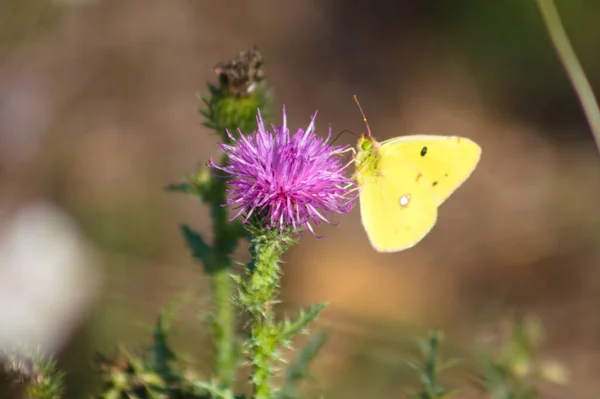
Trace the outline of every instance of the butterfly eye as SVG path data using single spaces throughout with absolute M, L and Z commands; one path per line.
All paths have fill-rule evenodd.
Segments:
M 411 198 L 410 194 L 407 194 L 400 197 L 400 201 L 399 202 L 401 207 L 403 207 L 403 208 L 408 206 Z

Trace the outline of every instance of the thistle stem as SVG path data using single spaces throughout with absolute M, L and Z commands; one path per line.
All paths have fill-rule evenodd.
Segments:
M 230 246 L 231 239 L 228 228 L 229 224 L 227 209 L 221 205 L 225 200 L 226 185 L 222 180 L 213 177 L 213 193 L 215 197 L 211 207 L 213 221 L 214 241 L 214 251 L 216 258 L 216 266 L 211 276 L 211 287 L 214 300 L 213 327 L 214 346 L 215 352 L 214 374 L 220 386 L 226 388 L 231 387 L 235 375 L 237 355 L 235 349 L 235 340 L 233 304 L 232 302 L 234 285 L 230 275 L 232 262 L 230 256 L 231 250 Z
M 254 264 L 244 284 L 244 298 L 241 303 L 249 313 L 252 319 L 250 332 L 251 336 L 248 342 L 248 353 L 252 367 L 252 382 L 255 399 L 270 399 L 274 398 L 274 391 L 269 380 L 274 375 L 273 360 L 278 359 L 279 329 L 275 321 L 275 314 L 273 306 L 277 299 L 280 274 L 279 262 L 282 255 L 289 245 L 281 241 L 279 234 L 257 237 L 253 242 Z
M 552 42 L 571 82 L 582 106 L 598 148 L 600 151 L 600 112 L 597 102 L 590 84 L 571 44 L 568 38 L 553 0 L 536 0 L 538 6 Z
M 230 387 L 233 381 L 235 368 L 234 335 L 233 326 L 234 317 L 231 304 L 232 289 L 233 287 L 228 267 L 220 270 L 212 275 L 212 290 L 215 303 L 213 327 L 215 353 L 214 374 L 221 387 Z

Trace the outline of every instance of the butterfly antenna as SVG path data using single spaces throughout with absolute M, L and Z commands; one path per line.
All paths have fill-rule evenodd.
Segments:
M 363 120 L 367 128 L 368 137 L 371 138 L 372 138 L 372 136 L 370 128 L 365 115 L 360 104 L 356 95 L 354 95 L 354 99 L 360 111 L 363 118 Z
M 343 130 L 331 141 L 330 145 L 333 145 L 336 140 L 344 133 L 349 133 L 353 135 L 355 137 L 357 137 L 357 135 L 351 131 L 349 130 Z

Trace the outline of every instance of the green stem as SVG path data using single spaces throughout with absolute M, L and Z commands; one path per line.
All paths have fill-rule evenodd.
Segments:
M 234 376 L 236 354 L 234 350 L 234 316 L 231 301 L 233 285 L 229 273 L 229 267 L 221 269 L 212 275 L 212 290 L 215 303 L 213 327 L 215 353 L 214 374 L 216 376 L 218 383 L 221 387 L 229 388 L 233 382 Z
M 592 89 L 583 69 L 578 60 L 574 50 L 566 34 L 553 0 L 536 0 L 538 6 L 552 42 L 581 103 L 598 148 L 600 151 L 600 111 Z
M 270 379 L 274 374 L 274 368 L 272 362 L 278 358 L 279 329 L 275 321 L 275 314 L 273 307 L 277 299 L 280 271 L 279 262 L 282 255 L 289 245 L 281 241 L 279 234 L 270 234 L 253 240 L 254 266 L 249 272 L 249 276 L 244 283 L 244 298 L 242 304 L 251 316 L 251 336 L 249 340 L 248 352 L 252 367 L 252 382 L 255 399 L 272 399 L 274 395 L 274 390 L 270 384 Z
M 215 267 L 211 274 L 212 293 L 214 300 L 213 326 L 215 357 L 214 374 L 220 387 L 230 388 L 234 379 L 236 367 L 237 354 L 235 348 L 235 322 L 233 310 L 233 293 L 234 285 L 230 275 L 232 263 L 230 256 L 237 242 L 237 238 L 231 237 L 231 232 L 227 209 L 220 204 L 225 203 L 226 185 L 223 179 L 212 177 L 212 188 L 213 200 L 211 206 L 211 212 L 213 220 Z

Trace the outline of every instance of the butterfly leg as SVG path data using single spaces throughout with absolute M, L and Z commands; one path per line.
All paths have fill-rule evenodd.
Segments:
M 338 152 L 339 154 L 343 154 L 349 152 L 353 152 L 351 153 L 355 156 L 357 152 L 355 148 L 353 147 L 349 147 L 346 149 Z

